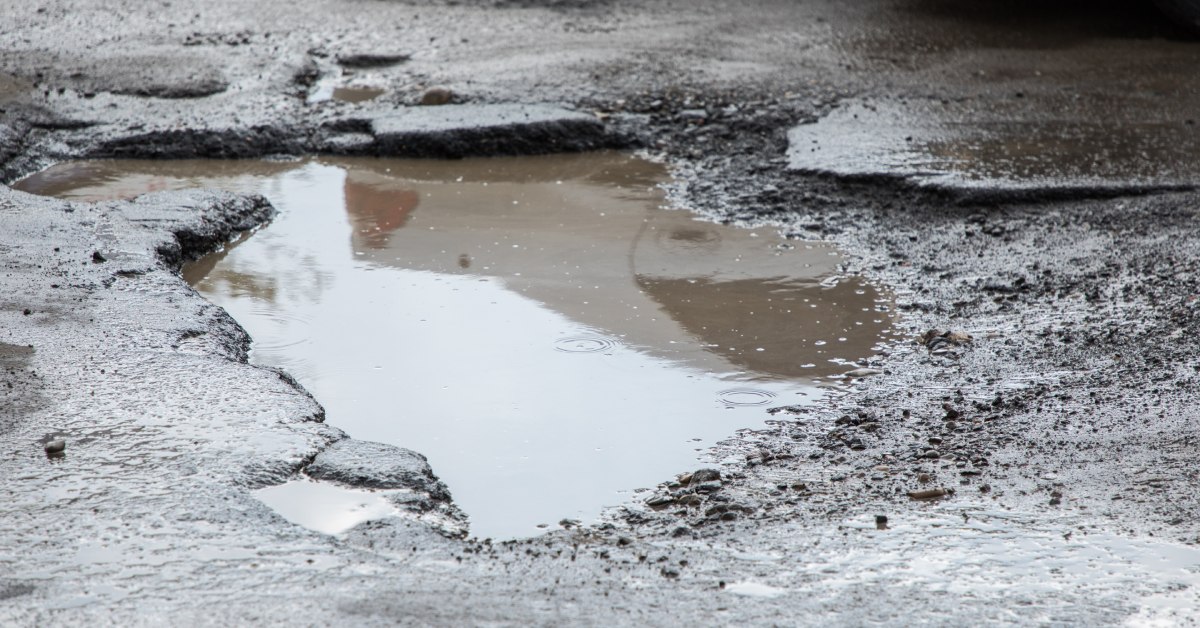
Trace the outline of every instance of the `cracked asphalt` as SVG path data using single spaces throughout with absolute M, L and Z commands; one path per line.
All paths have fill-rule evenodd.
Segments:
M 1141 2 L 872 0 L 867 2 L 497 1 L 432 2 L 311 0 L 288 8 L 223 0 L 195 5 L 53 0 L 0 6 L 0 176 L 8 184 L 47 165 L 83 157 L 273 157 L 314 153 L 453 157 L 627 148 L 661 158 L 673 168 L 672 201 L 714 220 L 775 227 L 796 238 L 832 240 L 846 251 L 845 272 L 891 287 L 908 338 L 867 361 L 843 393 L 816 407 L 775 408 L 769 429 L 735 433 L 710 453 L 714 472 L 685 469 L 595 526 L 570 526 L 531 540 L 502 543 L 463 537 L 452 502 L 419 455 L 378 452 L 325 422 L 322 407 L 287 374 L 247 364 L 248 335 L 179 279 L 179 266 L 272 216 L 266 199 L 207 191 L 153 194 L 130 202 L 66 203 L 0 187 L 0 620 L 7 625 L 83 624 L 497 625 L 863 624 L 1188 625 L 1200 617 L 1196 393 L 1200 383 L 1197 128 L 1200 44 Z M 285 481 L 316 462 L 331 481 L 403 492 L 404 515 L 365 523 L 337 538 L 293 526 L 250 495 L 252 490 Z M 383 96 L 357 104 L 314 96 L 339 87 L 383 89 Z M 66 440 L 64 456 L 43 451 L 54 437 Z

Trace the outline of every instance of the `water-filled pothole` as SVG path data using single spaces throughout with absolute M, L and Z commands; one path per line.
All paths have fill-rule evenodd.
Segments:
M 92 161 L 61 165 L 19 183 L 19 189 L 85 201 L 126 197 L 153 190 L 204 186 L 265 194 L 281 212 L 269 226 L 185 268 L 185 278 L 208 298 L 229 311 L 254 337 L 253 362 L 286 368 L 326 406 L 329 421 L 357 438 L 391 443 L 423 452 L 471 519 L 472 534 L 495 537 L 525 536 L 564 518 L 594 519 L 602 507 L 629 499 L 628 491 L 696 466 L 698 452 L 739 429 L 763 426 L 769 406 L 803 403 L 822 394 L 818 379 L 850 371 L 847 361 L 868 357 L 889 331 L 888 300 L 862 279 L 838 276 L 839 252 L 829 243 L 785 241 L 772 228 L 746 229 L 705 222 L 686 212 L 662 208 L 662 166 L 620 154 L 605 154 L 450 161 L 321 158 L 298 161 Z

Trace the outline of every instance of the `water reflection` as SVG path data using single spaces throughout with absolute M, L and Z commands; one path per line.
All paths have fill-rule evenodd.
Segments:
M 341 160 L 335 163 L 347 169 L 346 204 L 354 230 L 352 246 L 363 261 L 382 266 L 503 279 L 505 286 L 589 327 L 605 330 L 650 354 L 684 362 L 699 370 L 763 377 L 814 377 L 846 370 L 829 358 L 854 359 L 869 355 L 887 321 L 876 311 L 876 291 L 854 279 L 823 286 L 818 280 L 837 272 L 837 250 L 823 243 L 794 246 L 781 240 L 770 229 L 757 232 L 700 222 L 686 212 L 660 209 L 655 177 L 663 177 L 660 166 L 619 157 L 583 172 L 557 160 L 551 173 L 518 169 L 515 162 L 497 168 L 487 162 L 436 164 L 406 179 L 384 171 L 380 160 Z
M 844 372 L 844 361 L 868 356 L 889 326 L 876 289 L 837 275 L 839 252 L 829 244 L 784 242 L 772 229 L 746 230 L 699 221 L 686 212 L 661 209 L 663 167 L 617 154 L 442 162 L 366 159 L 323 159 L 284 164 L 247 162 L 239 176 L 227 162 L 89 162 L 52 170 L 19 184 L 25 189 L 83 200 L 133 194 L 141 184 L 160 189 L 204 184 L 266 194 L 282 212 L 271 225 L 184 270 L 190 282 L 247 328 L 254 340 L 253 361 L 287 368 L 325 404 L 330 422 L 361 438 L 393 443 L 425 452 L 480 536 L 520 536 L 565 517 L 594 519 L 601 506 L 622 501 L 621 491 L 650 484 L 697 464 L 695 452 L 743 427 L 762 426 L 767 406 L 800 403 L 819 394 L 811 378 Z
M 409 182 L 363 169 L 351 169 L 346 172 L 343 192 L 346 211 L 353 228 L 354 248 L 364 248 L 379 249 L 387 246 L 389 235 L 394 231 L 406 225 L 412 213 L 421 202 L 417 190 L 411 189 Z

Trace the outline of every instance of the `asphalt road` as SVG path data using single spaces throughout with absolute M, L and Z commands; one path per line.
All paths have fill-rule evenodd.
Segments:
M 436 625 L 920 624 L 1185 625 L 1200 617 L 1200 507 L 1196 495 L 1198 332 L 1197 124 L 1200 46 L 1142 2 L 871 1 L 867 2 L 478 2 L 304 1 L 283 10 L 267 3 L 144 4 L 82 0 L 0 6 L 0 175 L 7 184 L 52 163 L 83 157 L 257 157 L 314 153 L 445 157 L 633 147 L 663 159 L 674 168 L 673 201 L 712 219 L 775 226 L 799 238 L 832 240 L 846 251 L 845 271 L 892 288 L 909 338 L 863 365 L 879 371 L 822 406 L 780 410 L 767 430 L 733 434 L 711 454 L 722 477 L 718 491 L 663 478 L 654 503 L 612 510 L 605 523 L 503 545 L 454 535 L 460 513 L 419 457 L 360 448 L 289 375 L 247 364 L 247 334 L 181 282 L 179 264 L 270 218 L 264 200 L 210 192 L 162 193 L 130 203 L 70 204 L 0 188 L 0 624 L 141 624 Z M 408 515 L 365 523 L 341 538 L 289 525 L 250 494 L 307 469 L 333 481 L 400 492 Z M 384 88 L 381 97 L 360 104 L 320 98 L 336 88 Z M 912 500 L 909 490 L 955 489 L 939 500 Z M 48 457 L 42 446 L 56 436 L 66 439 L 66 456 Z M 451 102 L 414 109 L 424 99 Z

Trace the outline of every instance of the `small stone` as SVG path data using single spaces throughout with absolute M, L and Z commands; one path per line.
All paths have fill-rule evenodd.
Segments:
M 46 443 L 44 447 L 45 453 L 50 454 L 58 454 L 65 451 L 66 444 L 63 439 L 55 439 Z
M 937 488 L 915 491 L 911 491 L 907 493 L 907 496 L 916 500 L 929 500 L 938 499 L 953 494 L 953 489 Z
M 107 261 L 106 257 L 102 255 L 99 251 L 94 251 L 92 255 L 92 263 L 102 263 Z
M 27 308 L 23 310 L 23 315 L 28 316 L 32 314 L 32 310 Z
M 888 517 L 885 515 L 876 515 L 875 520 L 876 528 L 879 530 L 884 530 L 888 529 Z
M 659 495 L 646 500 L 647 505 L 653 508 L 666 506 L 675 502 L 674 498 L 669 496 Z
M 689 484 L 698 484 L 721 480 L 721 475 L 720 471 L 713 469 L 705 468 L 693 472 L 689 480 Z
M 420 103 L 423 106 L 435 106 L 447 104 L 453 99 L 454 95 L 452 91 L 448 88 L 439 86 L 435 86 L 426 90 L 422 96 Z
M 883 370 L 872 368 L 859 368 L 846 372 L 844 376 L 851 378 L 859 378 L 882 374 Z
M 930 482 L 931 478 L 930 474 L 926 473 L 921 473 L 917 476 L 917 480 L 919 483 L 926 484 Z
M 973 339 L 971 335 L 962 331 L 951 331 L 946 333 L 944 337 L 953 344 L 961 345 L 970 343 Z

